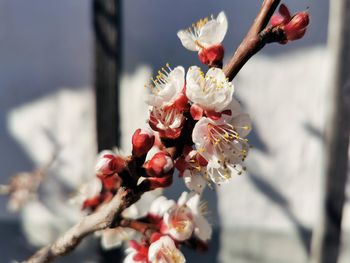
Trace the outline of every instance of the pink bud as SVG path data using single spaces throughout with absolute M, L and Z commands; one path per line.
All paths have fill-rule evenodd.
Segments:
M 293 16 L 293 17 L 290 22 L 285 25 L 284 30 L 287 40 L 292 41 L 292 40 L 296 40 L 302 38 L 305 34 L 307 27 L 309 24 L 309 16 L 308 12 L 304 11 L 306 12 L 300 12 Z
M 133 152 L 132 150 L 134 156 L 140 157 L 146 155 L 147 153 L 152 147 L 155 141 L 155 137 L 152 131 L 137 129 L 133 135 L 132 140 Z
M 106 153 L 101 156 L 98 161 L 95 168 L 96 172 L 96 174 L 100 176 L 102 175 L 106 176 L 121 172 L 125 169 L 126 163 L 124 159 L 122 157 L 114 155 L 113 153 Z
M 277 26 L 282 25 L 287 23 L 291 20 L 291 16 L 290 12 L 288 8 L 285 4 L 281 4 L 281 5 L 279 8 L 279 14 L 274 14 L 271 19 L 271 25 L 273 26 Z
M 215 45 L 208 48 L 205 48 L 201 49 L 199 53 L 198 52 L 199 59 L 203 64 L 210 65 L 221 63 L 223 59 L 224 55 L 224 49 L 222 45 L 220 43 L 219 45 Z
M 144 167 L 149 175 L 153 177 L 161 177 L 167 174 L 173 169 L 174 165 L 174 164 L 171 157 L 166 153 L 161 151 L 161 152 L 156 153 L 149 161 L 144 164 Z

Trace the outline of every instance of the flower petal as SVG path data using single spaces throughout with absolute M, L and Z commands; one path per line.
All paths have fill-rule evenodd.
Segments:
M 183 177 L 185 184 L 189 190 L 193 191 L 199 194 L 201 194 L 205 188 L 207 183 L 206 181 L 201 174 L 197 173 L 198 174 L 193 174 L 188 170 L 187 169 L 184 173 Z
M 220 44 L 223 40 L 226 34 L 228 26 L 228 24 L 226 16 L 224 12 L 220 12 L 217 18 L 217 19 L 209 21 L 206 25 L 204 25 L 200 33 L 198 40 L 200 43 L 206 47 L 208 47 L 216 44 Z
M 183 46 L 187 49 L 191 51 L 199 51 L 199 47 L 197 46 L 195 42 L 196 40 L 193 34 L 192 34 L 187 30 L 181 30 L 179 31 L 178 31 L 177 35 L 179 38 Z

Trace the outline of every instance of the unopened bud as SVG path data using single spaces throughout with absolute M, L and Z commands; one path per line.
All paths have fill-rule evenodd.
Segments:
M 202 63 L 208 65 L 212 65 L 221 64 L 224 56 L 224 49 L 222 45 L 220 43 L 219 45 L 215 45 L 210 47 L 201 49 L 199 53 L 198 52 L 199 59 Z
M 149 175 L 152 177 L 161 177 L 167 174 L 174 168 L 174 164 L 172 158 L 166 153 L 161 151 L 161 152 L 156 153 L 149 161 L 144 164 L 144 167 Z
M 155 137 L 152 131 L 140 129 L 137 129 L 133 135 L 132 140 L 133 151 L 133 155 L 140 157 L 147 154 L 147 153 L 152 147 L 155 141 Z
M 278 14 L 274 14 L 272 17 L 270 22 L 272 26 L 278 26 L 287 24 L 291 19 L 292 18 L 290 12 L 288 8 L 285 4 L 281 4 L 280 8 L 279 6 Z
M 96 174 L 100 176 L 102 175 L 107 176 L 111 175 L 115 173 L 119 173 L 125 169 L 126 164 L 125 160 L 121 157 L 115 155 L 111 152 L 106 153 L 102 152 L 95 167 L 96 173 Z
M 304 11 L 306 12 L 300 12 L 293 16 L 289 23 L 288 23 L 284 26 L 284 30 L 287 40 L 291 41 L 293 40 L 297 40 L 303 37 L 304 36 L 306 31 L 309 24 L 309 16 L 308 12 Z

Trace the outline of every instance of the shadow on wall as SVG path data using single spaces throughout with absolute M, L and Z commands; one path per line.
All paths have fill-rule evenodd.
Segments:
M 51 0 L 37 0 L 29 2 L 17 0 L 2 0 L 0 4 L 0 40 L 1 44 L 0 51 L 1 62 L 0 67 L 0 87 L 2 96 L 0 98 L 0 145 L 1 173 L 0 182 L 5 183 L 11 175 L 19 171 L 24 171 L 33 169 L 34 164 L 21 147 L 12 137 L 7 128 L 7 116 L 10 111 L 17 107 L 55 92 L 62 86 L 86 86 L 90 83 L 91 61 L 92 63 L 91 40 L 90 2 L 83 0 L 72 1 L 68 0 L 57 1 Z M 0 199 L 0 217 L 9 216 L 5 208 L 5 198 Z

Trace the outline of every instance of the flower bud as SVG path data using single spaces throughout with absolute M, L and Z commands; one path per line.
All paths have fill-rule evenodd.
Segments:
M 289 23 L 288 23 L 284 26 L 284 30 L 287 40 L 291 41 L 300 39 L 304 36 L 308 25 L 309 25 L 309 16 L 308 12 L 304 11 L 306 12 L 300 12 L 293 16 Z
M 161 152 L 156 153 L 149 161 L 144 164 L 144 168 L 145 168 L 149 176 L 154 177 L 161 177 L 167 174 L 174 168 L 174 164 L 172 158 L 166 153 L 161 151 Z
M 95 167 L 96 174 L 100 176 L 102 175 L 107 176 L 123 171 L 126 165 L 125 161 L 122 157 L 114 155 L 112 152 L 103 152 L 99 155 L 102 156 L 99 158 L 97 163 Z
M 215 45 L 208 48 L 205 48 L 201 49 L 199 53 L 198 52 L 199 59 L 203 64 L 210 65 L 221 64 L 224 56 L 224 49 L 222 45 L 220 43 L 219 45 Z
M 147 154 L 147 153 L 152 147 L 155 141 L 155 137 L 152 131 L 149 130 L 137 129 L 133 135 L 132 139 L 132 143 L 133 149 L 132 151 L 134 156 L 140 157 Z
M 291 15 L 289 10 L 288 8 L 285 4 L 281 4 L 280 8 L 279 9 L 278 14 L 274 14 L 271 19 L 271 21 L 270 21 L 272 26 L 278 26 L 287 24 L 291 19 Z

